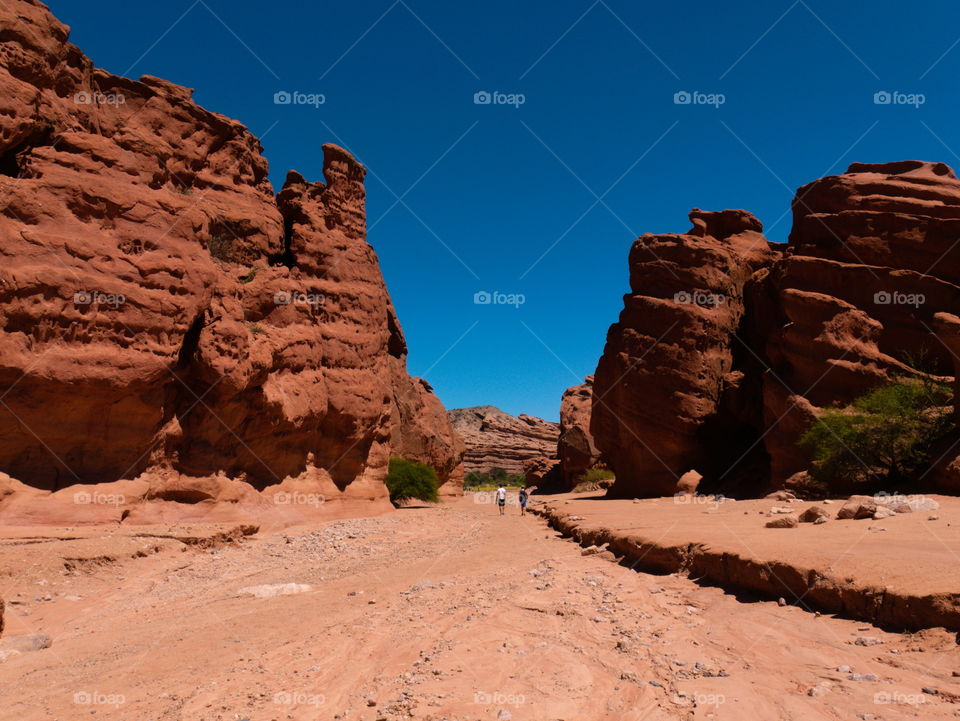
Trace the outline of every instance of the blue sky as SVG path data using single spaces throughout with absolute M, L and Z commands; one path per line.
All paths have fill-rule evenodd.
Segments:
M 132 4 L 125 0 L 51 0 L 51 9 L 73 29 L 71 39 L 103 68 L 134 77 L 150 73 L 196 89 L 198 103 L 242 121 L 262 139 L 277 189 L 289 168 L 320 180 L 323 142 L 341 143 L 367 165 L 369 239 L 375 248 L 410 345 L 409 371 L 427 377 L 448 408 L 486 404 L 556 420 L 561 391 L 593 370 L 628 287 L 627 255 L 632 239 L 645 232 L 684 232 L 689 208 L 746 208 L 762 219 L 771 240 L 785 241 L 790 229 L 789 203 L 797 186 L 856 162 L 927 158 L 960 167 L 960 100 L 955 80 L 960 64 L 960 5 L 953 0 L 837 2 L 830 0 L 652 3 L 621 0 L 505 0 L 459 3 L 436 0 L 365 0 L 357 2 L 182 0 Z M 279 91 L 324 95 L 322 106 L 273 103 Z M 523 305 L 473 303 L 480 291 L 524 296 Z M 524 96 L 524 104 L 474 103 L 482 91 Z M 900 93 L 888 104 L 875 103 L 876 92 Z M 686 91 L 693 102 L 678 105 L 674 95 Z

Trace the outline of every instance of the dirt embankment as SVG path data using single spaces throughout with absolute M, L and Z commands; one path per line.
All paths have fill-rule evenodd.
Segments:
M 896 631 L 940 627 L 960 632 L 960 499 L 936 496 L 926 498 L 940 507 L 933 511 L 915 511 L 881 519 L 835 520 L 841 500 L 822 505 L 832 520 L 818 524 L 802 523 L 793 528 L 768 528 L 765 524 L 775 518 L 799 515 L 814 502 L 785 503 L 773 500 L 715 502 L 708 498 L 626 500 L 620 501 L 569 495 L 555 497 L 532 508 L 556 529 L 586 546 L 604 546 L 634 569 L 659 573 L 682 572 L 705 584 L 713 584 L 735 593 L 748 593 L 815 610 L 867 621 Z

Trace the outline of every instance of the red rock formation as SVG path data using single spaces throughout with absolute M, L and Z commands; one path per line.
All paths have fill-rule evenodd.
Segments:
M 590 431 L 591 408 L 593 400 L 593 376 L 587 376 L 584 383 L 567 389 L 562 396 L 560 410 L 560 436 L 558 441 L 557 454 L 560 460 L 559 471 L 561 484 L 567 488 L 572 488 L 578 475 L 600 463 L 600 456 Z
M 815 418 L 817 407 L 846 403 L 895 376 L 926 370 L 946 374 L 953 373 L 950 350 L 934 334 L 934 315 L 939 311 L 960 307 L 960 255 L 950 247 L 960 231 L 960 182 L 946 164 L 905 161 L 882 164 L 852 164 L 845 174 L 821 178 L 799 189 L 793 204 L 794 220 L 787 257 L 775 266 L 765 281 L 781 316 L 781 326 L 767 337 L 765 352 L 771 370 L 764 376 L 766 446 L 772 459 L 771 483 L 778 487 L 809 464 L 809 458 L 795 443 Z
M 383 499 L 386 465 L 391 453 L 402 452 L 437 465 L 442 480 L 457 485 L 459 451 L 439 400 L 405 373 L 406 345 L 371 246 L 365 241 L 364 168 L 340 147 L 324 145 L 324 183 L 309 182 L 293 171 L 275 198 L 259 142 L 242 124 L 193 104 L 190 90 L 150 76 L 134 81 L 104 72 L 67 41 L 68 30 L 38 2 L 14 0 L 0 9 L 0 192 L 6 205 L 0 216 L 0 389 L 0 469 L 36 488 L 55 490 L 69 485 L 146 478 L 142 497 L 193 503 L 221 498 L 227 484 L 242 483 L 225 499 L 236 503 L 253 492 L 299 483 L 334 498 Z
M 960 317 L 950 313 L 942 312 L 935 315 L 935 328 L 939 340 L 947 348 L 954 363 L 954 414 L 958 427 L 960 427 Z M 935 457 L 933 471 L 933 480 L 939 488 L 951 493 L 960 493 L 960 443 L 953 442 Z
M 592 427 L 598 447 L 607 455 L 618 477 L 616 492 L 651 495 L 670 492 L 675 476 L 692 467 L 704 473 L 701 490 L 723 490 L 737 474 L 765 479 L 775 488 L 808 467 L 811 459 L 796 443 L 824 406 L 847 403 L 893 377 L 923 372 L 950 375 L 958 356 L 956 324 L 942 312 L 960 309 L 960 182 L 946 164 L 906 161 L 886 164 L 852 164 L 846 174 L 822 178 L 799 189 L 793 204 L 794 226 L 785 253 L 763 251 L 758 224 L 727 210 L 724 223 L 694 215 L 695 231 L 683 236 L 645 236 L 635 243 L 630 255 L 632 294 L 627 296 L 620 322 L 612 327 L 596 373 L 595 394 L 607 393 L 603 403 L 594 402 Z M 960 462 L 946 452 L 934 475 L 941 489 L 960 490 Z M 670 295 L 722 294 L 731 287 L 732 302 L 714 307 L 681 306 Z M 757 237 L 743 247 L 743 233 Z
M 494 468 L 501 468 L 512 474 L 523 474 L 524 462 L 531 459 L 555 456 L 559 429 L 558 424 L 524 414 L 514 417 L 492 406 L 448 410 L 448 415 L 453 427 L 462 438 L 466 448 L 464 456 L 464 472 L 488 472 Z
M 462 495 L 464 471 L 463 458 L 465 450 L 463 441 L 453 428 L 440 401 L 432 392 L 432 388 L 424 379 L 408 377 L 401 364 L 397 369 L 398 373 L 394 383 L 394 416 L 392 423 L 391 455 L 418 460 L 435 468 L 441 485 L 439 491 L 442 496 Z
M 954 173 L 946 164 L 917 161 L 901 161 L 879 164 L 853 163 L 845 174 L 821 178 L 800 188 L 793 202 L 793 227 L 789 242 L 795 254 L 838 260 L 842 262 L 914 271 L 960 284 L 960 259 L 952 247 L 960 233 L 960 185 Z
M 779 256 L 762 235 L 761 222 L 745 211 L 704 212 L 696 209 L 689 214 L 694 227 L 686 234 L 645 235 L 634 242 L 629 258 L 631 293 L 624 297 L 625 308 L 608 333 L 606 347 L 596 370 L 591 428 L 596 444 L 617 476 L 611 495 L 671 495 L 681 474 L 694 468 L 708 476 L 748 451 L 752 433 L 744 431 L 734 414 L 723 407 L 724 396 L 742 380 L 735 362 L 744 353 L 734 338 L 744 314 L 744 288 L 753 273 Z M 712 433 L 711 445 L 703 445 L 704 433 Z
M 560 482 L 559 472 L 560 459 L 539 457 L 530 459 L 524 462 L 522 470 L 527 486 L 535 486 L 542 490 L 548 490 L 552 492 L 560 489 L 556 488 Z

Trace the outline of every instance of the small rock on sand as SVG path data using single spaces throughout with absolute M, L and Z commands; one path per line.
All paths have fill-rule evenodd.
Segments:
M 782 516 L 766 523 L 764 527 L 771 528 L 794 528 L 798 526 L 798 522 L 796 516 Z
M 48 648 L 52 645 L 52 639 L 48 636 L 44 634 L 27 634 L 29 635 L 11 636 L 0 640 L 0 654 L 9 655 L 14 655 L 21 653 L 36 651 Z
M 828 519 L 829 515 L 827 511 L 820 506 L 815 506 L 808 507 L 799 517 L 799 521 L 802 523 L 814 523 L 818 521 L 818 519 L 823 518 L 824 520 Z
M 854 495 L 849 498 L 840 509 L 837 515 L 837 519 L 860 519 L 871 518 L 877 510 L 878 505 L 874 499 L 868 496 Z

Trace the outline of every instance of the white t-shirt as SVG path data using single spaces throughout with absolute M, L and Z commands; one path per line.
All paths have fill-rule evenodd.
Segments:
M 497 495 L 498 501 L 501 500 L 505 500 L 506 492 L 505 488 L 501 487 L 497 489 Z

